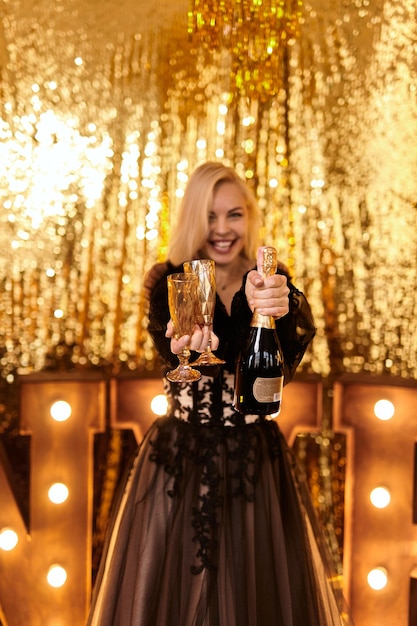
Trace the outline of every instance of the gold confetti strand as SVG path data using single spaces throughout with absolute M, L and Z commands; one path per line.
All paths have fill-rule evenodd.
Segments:
M 65 314 L 63 318 L 65 322 L 64 335 L 65 342 L 71 349 L 71 360 L 74 364 L 79 358 L 79 349 L 77 349 L 77 326 L 76 322 L 77 314 L 77 308 L 79 288 L 79 282 L 77 279 L 78 273 L 74 250 L 75 246 L 75 237 L 68 242 L 68 252 L 66 256 L 62 270 L 62 276 L 64 284 L 67 285 L 66 291 L 67 293 Z
M 13 291 L 14 287 L 13 282 L 13 276 L 5 276 L 4 283 L 3 297 L 2 299 L 3 305 L 0 309 L 1 331 L 4 337 L 4 346 L 10 362 L 7 365 L 6 371 L 10 370 L 10 363 L 13 367 L 15 366 L 14 351 L 15 353 L 14 347 L 16 336 L 14 330 L 14 322 L 13 297 Z
M 21 362 L 23 366 L 28 367 L 31 358 L 34 364 L 36 361 L 36 354 L 33 350 L 34 332 L 34 318 L 31 313 L 31 308 L 32 288 L 36 280 L 36 269 L 29 271 L 22 272 L 22 295 L 21 318 L 22 329 L 21 338 L 22 351 Z M 31 355 L 30 359 L 27 355 Z
M 158 248 L 158 256 L 157 258 L 158 262 L 165 261 L 167 257 L 169 240 L 170 234 L 170 209 L 168 193 L 164 192 L 161 199 L 162 206 L 161 210 L 160 225 L 160 244 Z
M 28 340 L 27 342 L 28 333 L 26 325 L 26 317 L 27 313 L 26 308 L 26 288 L 27 282 L 26 277 L 30 275 L 28 268 L 22 268 L 19 277 L 19 284 L 17 304 L 18 323 L 19 327 L 20 351 L 19 358 L 21 366 L 24 366 L 23 360 L 28 348 Z
M 28 335 L 28 352 L 33 354 L 33 360 L 36 364 L 37 358 L 37 349 L 34 348 L 37 343 L 37 332 L 38 310 L 38 299 L 41 295 L 40 284 L 40 274 L 39 269 L 37 266 L 33 272 L 29 274 L 27 282 L 27 296 L 26 311 L 23 318 L 28 321 L 26 323 Z
M 161 205 L 159 238 L 160 244 L 158 247 L 156 262 L 160 263 L 166 260 L 168 247 L 169 229 L 168 195 L 165 191 L 161 198 Z M 147 318 L 149 305 L 144 292 L 143 285 L 143 280 L 144 276 L 142 276 L 142 289 L 139 290 L 138 305 L 138 320 L 136 326 L 136 355 L 141 358 L 143 350 L 143 345 L 146 340 L 147 331 L 144 322 Z M 145 235 L 142 240 L 142 253 L 141 257 L 146 261 L 148 254 L 148 241 Z M 144 270 L 151 269 L 144 264 Z
M 21 268 L 15 277 L 14 301 L 13 303 L 14 317 L 14 325 L 17 332 L 15 336 L 19 338 L 18 360 L 21 365 L 21 357 L 24 352 L 24 327 L 22 319 L 23 299 L 23 290 L 25 270 Z
M 258 151 L 260 144 L 260 136 L 261 132 L 264 107 L 259 101 L 249 101 L 245 98 L 247 104 L 248 116 L 253 122 L 248 125 L 244 151 L 245 153 L 246 177 L 249 185 L 255 193 L 259 183 L 259 178 L 257 162 Z
M 155 359 L 155 354 L 151 363 L 146 363 L 147 359 L 147 353 L 146 346 L 149 342 L 149 336 L 147 330 L 147 324 L 149 308 L 149 303 L 146 298 L 143 288 L 143 275 L 140 284 L 142 287 L 140 290 L 138 306 L 138 314 L 136 332 L 136 356 L 139 362 L 147 366 L 152 366 L 152 363 Z M 151 258 L 153 266 L 154 261 L 159 262 L 163 262 L 166 260 L 170 233 L 169 210 L 169 201 L 167 191 L 162 193 L 161 202 L 161 207 L 159 223 L 159 243 L 156 259 Z M 143 237 L 143 257 L 146 261 L 150 252 L 146 236 Z M 144 264 L 144 270 L 151 269 Z
M 130 234 L 130 254 L 127 259 L 129 266 L 132 295 L 130 299 L 130 304 L 129 313 L 134 315 L 136 319 L 131 335 L 132 339 L 126 343 L 126 352 L 129 356 L 129 364 L 135 368 L 139 365 L 142 358 L 141 349 L 142 338 L 141 335 L 141 327 L 144 317 L 147 313 L 143 294 L 143 281 L 146 270 L 146 262 L 148 258 L 146 245 L 147 241 L 145 234 L 143 225 L 146 221 L 146 204 L 138 198 L 134 201 L 132 200 L 130 207 L 132 222 L 132 228 Z M 137 177 L 139 186 L 141 185 L 140 168 L 138 167 Z
M 19 366 L 25 368 L 25 357 L 28 353 L 27 332 L 25 322 L 25 293 L 26 275 L 29 273 L 27 269 L 22 267 L 14 278 L 13 303 L 13 320 L 15 339 L 18 338 L 17 344 L 15 348 L 17 355 L 17 362 Z
M 124 269 L 127 257 L 127 244 L 129 229 L 128 208 L 130 203 L 126 203 L 124 210 L 121 251 L 120 262 L 116 274 L 116 300 L 114 312 L 114 323 L 113 344 L 111 350 L 111 358 L 114 368 L 120 366 L 119 360 L 121 348 L 121 333 L 123 318 L 122 298 L 123 296 L 123 281 Z M 119 205 L 119 211 L 121 208 Z
M 138 309 L 138 315 L 136 329 L 136 344 L 135 355 L 139 363 L 146 366 L 146 348 L 145 348 L 148 338 L 147 325 L 149 310 L 149 302 L 146 297 L 143 287 L 143 280 L 144 276 L 142 276 L 142 287 L 139 294 Z M 148 242 L 145 236 L 143 242 L 143 249 L 144 259 L 147 259 L 148 249 Z
M 59 329 L 59 341 L 62 343 L 67 343 L 65 335 L 65 329 L 69 321 L 68 300 L 69 302 L 69 281 L 68 281 L 71 259 L 71 252 L 69 252 L 69 256 L 67 253 L 62 260 L 62 266 L 57 277 L 57 281 L 61 287 L 56 295 L 55 305 L 55 309 L 60 309 L 62 312 L 60 317 L 56 318 L 56 324 Z
M 39 288 L 38 286 L 39 298 L 35 308 L 36 318 L 36 335 L 35 340 L 37 345 L 38 359 L 41 364 L 39 370 L 45 365 L 45 355 L 51 350 L 50 327 L 49 323 L 52 315 L 51 311 L 52 307 L 51 305 L 54 280 L 54 273 L 52 273 L 52 268 L 49 263 L 48 266 L 40 265 L 38 274 Z M 48 268 L 50 270 L 47 275 Z
M 18 331 L 15 327 L 16 320 L 16 316 L 14 307 L 15 291 L 15 286 L 14 267 L 12 269 L 10 280 L 10 309 L 9 313 L 10 321 L 10 326 L 12 338 L 12 343 L 16 342 L 19 335 Z
M 135 337 L 136 339 L 134 353 L 137 363 L 144 361 L 144 346 L 146 339 L 146 323 L 149 305 L 143 287 L 143 281 L 145 273 L 146 273 L 145 266 L 143 266 L 143 271 L 137 282 L 139 291 L 138 296 L 138 311 L 136 324 Z M 146 259 L 146 238 L 143 238 L 142 242 L 142 258 Z
M 75 338 L 80 350 L 80 356 L 85 357 L 87 352 L 86 349 L 86 341 L 89 336 L 90 324 L 88 316 L 89 302 L 91 294 L 92 281 L 95 269 L 94 258 L 94 234 L 98 225 L 97 213 L 93 213 L 89 228 L 87 224 L 87 240 L 88 244 L 85 253 L 86 259 L 85 264 L 86 270 L 84 273 L 84 289 L 82 286 L 82 281 L 80 281 L 80 296 L 79 300 L 81 304 L 78 308 L 78 314 L 76 322 Z M 80 273 L 83 274 L 82 259 L 80 259 Z
M 7 276 L 4 276 L 0 281 L 0 292 L 2 296 L 0 300 L 0 333 L 2 338 L 2 342 L 1 347 L 7 343 L 12 335 L 10 331 L 10 316 L 8 313 L 9 308 L 7 295 L 8 289 L 8 284 L 9 280 Z
M 283 130 L 282 134 L 284 142 L 285 151 L 280 162 L 281 167 L 283 187 L 287 190 L 286 196 L 287 212 L 287 230 L 286 234 L 287 250 L 287 265 L 291 276 L 295 275 L 296 244 L 294 222 L 294 201 L 291 176 L 291 167 L 292 161 L 290 131 L 290 111 L 288 99 L 286 97 L 283 102 Z M 282 87 L 286 93 L 289 93 L 290 86 L 289 83 L 289 54 L 286 47 L 283 52 L 282 63 Z
M 345 370 L 343 362 L 344 355 L 341 345 L 341 339 L 338 324 L 337 295 L 336 274 L 334 270 L 336 263 L 336 254 L 330 247 L 322 241 L 320 248 L 320 275 L 322 287 L 321 295 L 324 306 L 324 317 L 325 331 L 329 349 L 330 373 L 329 378 L 337 379 Z

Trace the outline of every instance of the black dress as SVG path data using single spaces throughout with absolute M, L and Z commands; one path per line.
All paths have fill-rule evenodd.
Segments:
M 217 354 L 226 360 L 226 365 L 216 371 L 205 373 L 199 382 L 183 386 L 165 381 L 169 407 L 167 415 L 155 421 L 141 444 L 116 508 L 95 588 L 88 626 L 332 626 L 350 623 L 344 615 L 340 599 L 331 587 L 310 517 L 304 491 L 296 478 L 293 459 L 276 420 L 240 415 L 232 409 L 235 359 L 251 316 L 242 288 L 234 297 L 230 317 L 218 297 L 213 328 L 221 340 Z M 302 294 L 290 285 L 290 313 L 276 323 L 286 362 L 285 378 L 289 382 L 315 331 L 309 307 Z M 165 276 L 153 290 L 149 316 L 149 329 L 159 353 L 168 367 L 176 365 L 178 360 L 171 354 L 165 332 L 169 316 Z M 167 274 L 182 269 L 169 266 Z

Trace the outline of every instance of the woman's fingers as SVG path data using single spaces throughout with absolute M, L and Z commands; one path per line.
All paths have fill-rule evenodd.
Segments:
M 178 354 L 188 347 L 191 350 L 198 352 L 203 352 L 208 346 L 209 340 L 211 337 L 211 343 L 212 349 L 217 349 L 219 342 L 218 338 L 212 331 L 211 334 L 207 325 L 202 328 L 196 324 L 192 335 L 186 335 L 179 337 L 174 337 L 174 326 L 171 319 L 168 323 L 166 333 L 166 337 L 171 338 L 171 350 L 174 354 Z
M 172 320 L 170 319 L 167 325 L 167 329 L 165 335 L 168 338 L 173 337 L 174 333 L 174 326 Z
M 211 340 L 211 349 L 215 351 L 216 350 L 218 349 L 219 345 L 219 339 L 217 335 L 213 332 L 211 330 L 211 336 L 210 334 Z
M 172 353 L 177 355 L 187 348 L 190 342 L 190 336 L 188 335 L 184 335 L 183 337 L 177 338 L 173 337 L 170 344 L 171 350 Z
M 197 325 L 194 327 L 194 331 L 191 337 L 190 345 L 190 349 L 194 351 L 201 352 L 207 347 L 208 341 L 208 328 L 204 327 L 202 328 Z

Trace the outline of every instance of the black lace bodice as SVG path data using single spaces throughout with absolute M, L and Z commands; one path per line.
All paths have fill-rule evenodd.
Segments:
M 156 464 L 162 466 L 169 478 L 167 485 L 167 495 L 182 501 L 191 477 L 196 470 L 199 475 L 200 487 L 196 494 L 191 514 L 191 524 L 194 532 L 193 539 L 197 546 L 195 563 L 190 566 L 193 573 L 198 575 L 204 568 L 217 569 L 218 530 L 223 499 L 241 498 L 249 502 L 253 500 L 262 461 L 260 451 L 266 444 L 269 460 L 277 459 L 283 452 L 280 439 L 281 435 L 273 420 L 257 415 L 243 415 L 233 410 L 234 376 L 221 371 L 214 376 L 204 376 L 197 382 L 190 385 L 180 385 L 166 381 L 165 386 L 169 404 L 168 416 L 156 421 L 155 426 L 156 434 L 151 441 L 152 452 L 149 458 Z

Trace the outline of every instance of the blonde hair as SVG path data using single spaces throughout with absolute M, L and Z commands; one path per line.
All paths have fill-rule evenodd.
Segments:
M 225 182 L 232 182 L 238 186 L 244 197 L 248 213 L 249 227 L 246 234 L 243 256 L 249 259 L 255 259 L 259 238 L 260 217 L 258 205 L 254 195 L 244 180 L 238 175 L 234 169 L 219 162 L 206 162 L 198 167 L 190 177 L 179 210 L 176 224 L 171 235 L 168 251 L 168 259 L 175 265 L 179 265 L 189 259 L 196 258 L 198 252 L 207 239 L 209 228 L 208 216 L 213 204 L 213 196 L 219 185 Z

